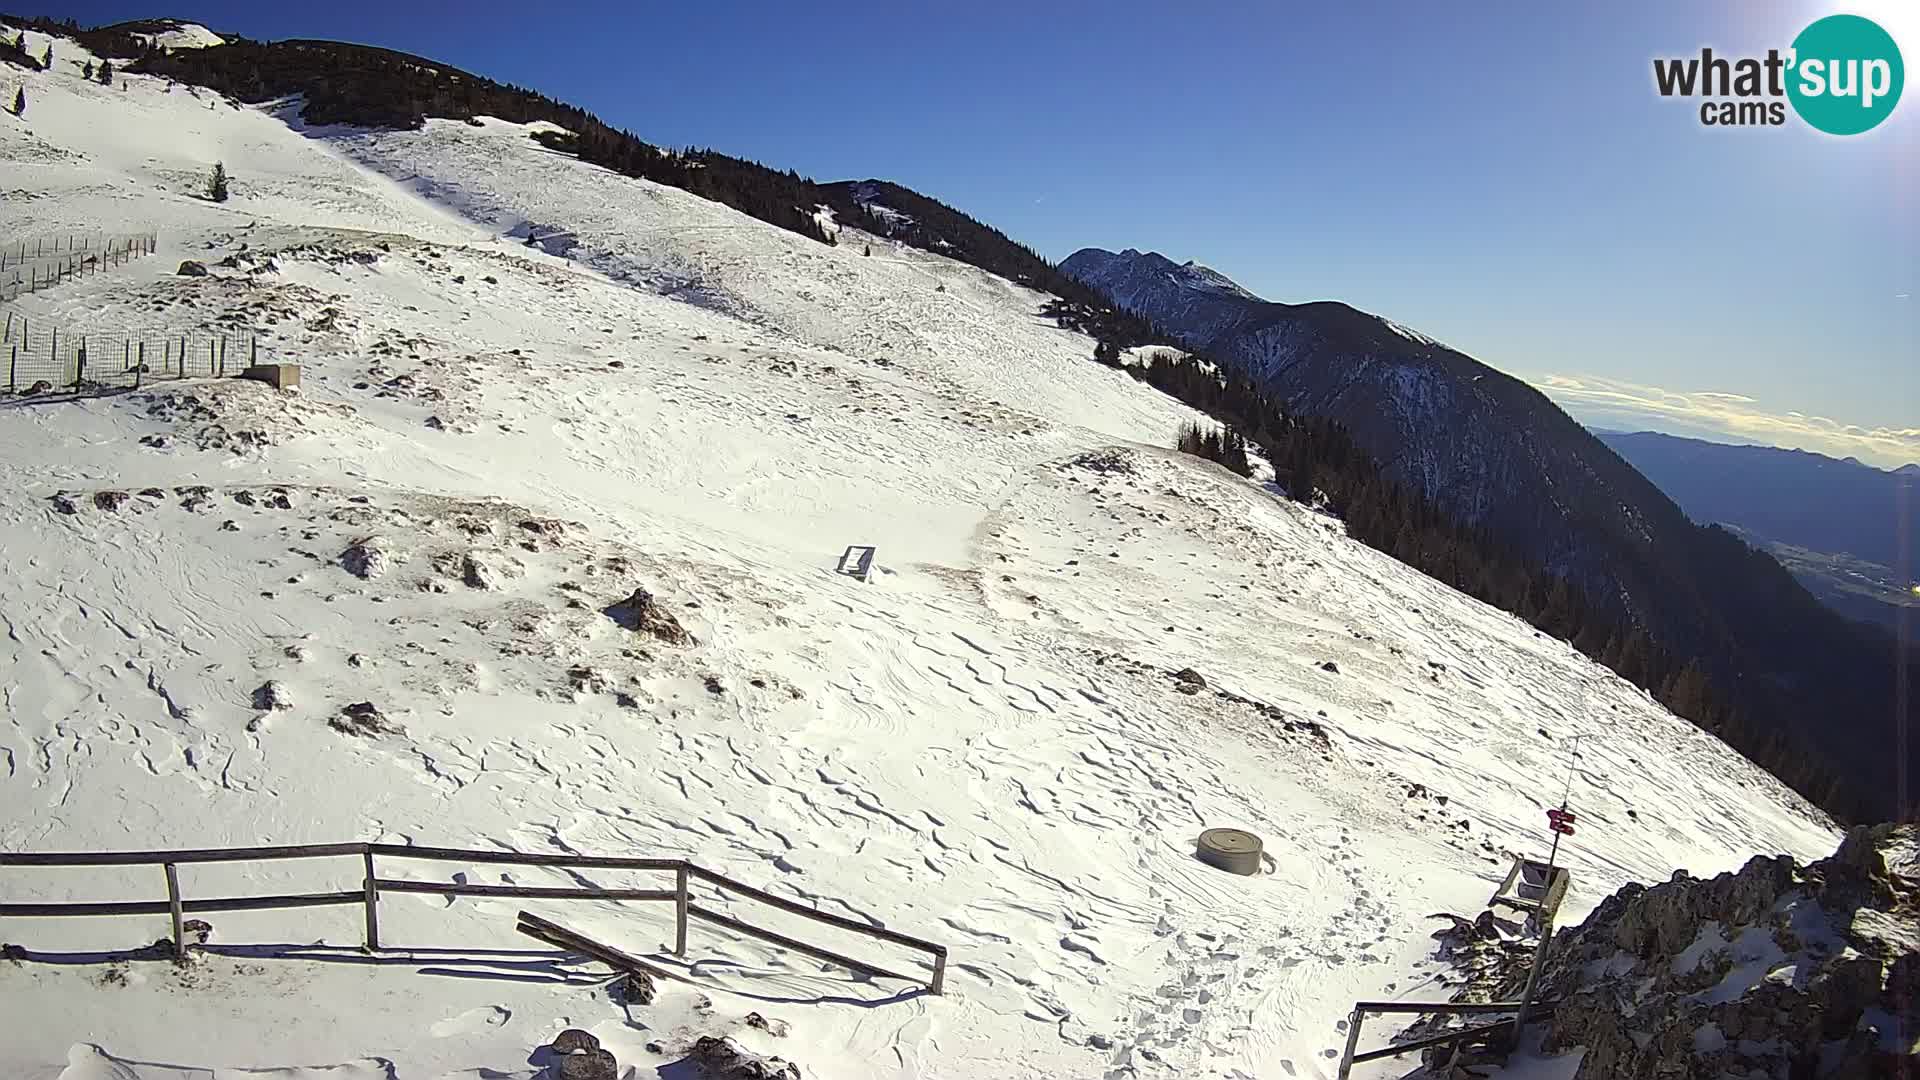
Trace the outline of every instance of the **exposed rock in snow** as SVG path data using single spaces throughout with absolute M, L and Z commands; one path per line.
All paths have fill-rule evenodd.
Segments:
M 1919 1065 L 1920 999 L 1920 827 L 1884 825 L 1852 829 L 1834 856 L 1804 866 L 1787 856 L 1755 856 L 1739 871 L 1702 881 L 1682 871 L 1652 888 L 1631 883 L 1601 903 L 1584 924 L 1558 933 L 1541 979 L 1540 995 L 1557 999 L 1541 1049 L 1550 1054 L 1583 1049 L 1576 1080 L 1688 1076 L 1886 1076 L 1900 1058 Z M 1532 950 L 1509 950 L 1459 1000 L 1516 1000 L 1524 986 Z
M 745 1049 L 730 1037 L 706 1035 L 698 1038 L 694 1044 L 691 1057 L 714 1080 L 801 1080 L 802 1074 L 798 1066 L 779 1057 L 757 1055 Z
M 514 576 L 514 570 L 510 563 L 501 558 L 478 552 L 469 552 L 460 560 L 460 574 L 462 582 L 470 588 L 491 591 L 499 588 L 504 579 Z
M 642 587 L 636 589 L 625 599 L 603 609 L 604 613 L 626 629 L 648 634 L 670 644 L 687 645 L 696 643 L 694 637 L 683 628 L 674 615 L 658 603 L 652 593 Z
M 176 271 L 177 276 L 198 277 L 206 277 L 209 273 L 208 269 L 204 263 L 196 260 L 183 260 L 179 265 Z
M 389 567 L 389 558 L 383 541 L 378 537 L 365 537 L 353 541 L 340 556 L 340 563 L 348 572 L 361 579 L 371 579 L 382 575 Z
M 329 726 L 344 733 L 366 737 L 404 734 L 403 729 L 389 722 L 381 711 L 370 702 L 359 702 L 345 706 L 338 715 L 329 720 Z
M 284 683 L 276 680 L 270 680 L 256 689 L 253 694 L 253 707 L 258 710 L 285 710 L 293 708 L 294 704 L 291 692 Z

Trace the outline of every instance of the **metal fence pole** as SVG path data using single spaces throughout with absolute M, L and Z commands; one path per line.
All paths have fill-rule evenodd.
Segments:
M 176 865 L 172 863 L 165 863 L 164 867 L 168 890 L 176 962 L 184 962 L 186 958 L 182 913 L 182 905 Z
M 364 882 L 365 896 L 366 949 L 370 952 L 380 950 L 377 914 L 378 893 L 373 853 L 370 848 L 363 852 L 365 871 L 365 878 Z
M 19 346 L 14 344 L 11 349 L 8 386 L 9 392 L 16 392 L 17 386 L 16 377 Z
M 676 933 L 675 954 L 684 957 L 686 953 L 689 902 L 689 868 L 683 864 L 676 869 Z

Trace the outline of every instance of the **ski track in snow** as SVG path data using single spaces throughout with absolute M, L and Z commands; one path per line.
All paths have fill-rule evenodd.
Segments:
M 436 1076 L 534 1075 L 526 1050 L 569 1024 L 592 1028 L 625 1063 L 664 1064 L 644 1043 L 731 1026 L 749 1009 L 779 1009 L 794 1035 L 737 1034 L 822 1076 L 1330 1076 L 1351 1000 L 1407 992 L 1427 955 L 1428 912 L 1477 910 L 1514 851 L 1534 852 L 1578 734 L 1572 917 L 1627 880 L 1733 868 L 1756 852 L 1830 852 L 1835 830 L 1775 782 L 1569 648 L 1346 539 L 1337 523 L 1164 447 L 1190 411 L 1088 358 L 1093 344 L 1038 317 L 1041 297 L 968 267 L 854 233 L 830 249 L 683 193 L 597 171 L 538 148 L 516 124 L 431 122 L 419 133 L 289 128 L 287 115 L 128 75 L 126 91 L 29 73 L 27 122 L 0 126 L 12 197 L 0 207 L 0 236 L 159 230 L 160 254 L 21 299 L 12 310 L 43 326 L 184 331 L 235 314 L 305 371 L 298 396 L 247 383 L 157 383 L 139 393 L 0 408 L 0 849 L 122 849 L 350 840 L 685 857 L 830 912 L 949 943 L 948 996 L 924 998 L 695 923 L 689 960 L 717 1010 L 701 1018 L 674 985 L 653 1013 L 613 1005 L 577 963 L 525 948 L 504 901 L 390 895 L 380 913 L 389 945 L 426 950 L 388 965 L 331 963 L 360 942 L 357 910 L 215 914 L 215 944 L 282 943 L 277 959 L 234 948 L 183 974 L 155 963 L 0 965 L 0 995 L 22 1008 L 0 1061 L 29 1076 Z M 185 867 L 188 895 L 357 888 L 359 865 L 320 862 Z M 159 871 L 9 870 L 0 891 L 23 899 L 153 899 Z M 165 920 L 8 920 L 7 937 L 41 951 L 126 949 L 165 934 Z M 663 950 L 672 922 L 656 905 L 554 904 L 540 910 L 640 954 Z M 642 874 L 392 861 L 383 875 L 472 882 L 662 887 Z M 639 586 L 649 588 L 700 641 L 680 648 L 629 633 L 600 612 Z M 1192 859 L 1195 834 L 1221 824 L 1263 835 L 1267 872 L 1235 879 Z M 912 955 L 703 894 L 770 927 L 917 972 Z M 344 704 L 367 700 L 399 730 L 363 738 L 327 726 Z M 870 586 L 830 572 L 841 546 L 876 543 L 881 568 Z M 368 535 L 389 551 L 385 574 L 353 578 L 338 557 Z M 235 177 L 235 199 L 217 206 L 188 194 L 215 156 Z M 198 280 L 170 276 L 179 258 L 219 259 L 245 245 L 254 262 Z M 264 447 L 201 449 L 211 426 L 268 433 Z M 564 254 L 513 241 L 532 222 L 573 233 Z M 493 569 L 483 590 L 450 568 L 471 552 Z M 1110 448 L 1132 471 L 1096 473 L 1074 459 Z M 253 692 L 273 679 L 293 705 L 256 711 Z M 1170 675 L 1191 666 L 1209 685 L 1187 695 Z M 105 489 L 133 493 L 117 511 L 91 503 Z

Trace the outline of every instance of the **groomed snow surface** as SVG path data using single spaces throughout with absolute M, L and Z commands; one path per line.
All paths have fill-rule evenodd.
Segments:
M 258 332 L 263 353 L 304 367 L 298 394 L 247 382 L 184 382 L 77 400 L 0 400 L 0 849 L 20 852 L 362 841 L 689 858 L 801 902 L 948 944 L 946 996 L 852 974 L 698 922 L 685 963 L 670 956 L 671 906 L 387 895 L 379 958 L 362 956 L 358 907 L 214 914 L 211 946 L 192 967 L 111 955 L 166 936 L 165 917 L 0 920 L 28 961 L 0 961 L 0 1072 L 27 1077 L 528 1077 L 548 1064 L 534 1049 L 570 1025 L 592 1030 L 635 1077 L 672 1076 L 694 1035 L 731 1034 L 818 1077 L 1331 1076 L 1354 998 L 1444 998 L 1425 915 L 1479 909 L 1515 851 L 1537 853 L 1577 735 L 1572 917 L 1625 881 L 1733 869 L 1755 852 L 1828 853 L 1836 831 L 1767 776 L 1567 647 L 1347 539 L 1338 523 L 1165 446 L 1194 413 L 1090 358 L 1094 343 L 1037 315 L 1043 297 L 969 267 L 850 231 L 831 249 L 675 190 L 614 176 L 543 149 L 513 124 L 430 122 L 422 132 L 327 131 L 136 75 L 109 90 L 67 73 L 8 73 L 27 84 L 27 116 L 0 118 L 0 238 L 157 231 L 160 254 L 19 299 L 12 313 L 98 339 L 229 325 Z M 604 970 L 513 933 L 520 905 L 686 973 L 649 1007 L 615 1001 Z M 184 866 L 188 897 L 358 888 L 357 860 Z M 158 900 L 164 879 L 153 868 L 0 870 L 5 900 Z M 388 861 L 383 875 L 475 883 L 669 887 L 658 875 Z M 925 972 L 911 953 L 701 893 L 700 902 L 894 968 Z M 1218 825 L 1257 831 L 1271 858 L 1257 878 L 1229 877 L 1191 857 L 1196 833 Z M 644 586 L 698 639 L 684 646 L 633 633 L 601 610 Z M 877 544 L 880 570 L 868 585 L 831 572 L 847 543 Z M 386 733 L 330 727 L 345 705 L 367 701 L 385 716 Z M 234 176 L 229 202 L 198 197 L 214 159 Z M 743 1024 L 753 1010 L 792 1025 L 784 1038 Z M 206 279 L 170 275 L 189 256 L 216 267 Z

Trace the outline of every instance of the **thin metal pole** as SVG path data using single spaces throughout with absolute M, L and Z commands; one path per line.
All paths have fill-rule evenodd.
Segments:
M 677 956 L 686 956 L 689 904 L 689 870 L 684 864 L 676 869 L 676 941 L 674 951 Z
M 380 950 L 377 913 L 378 891 L 373 852 L 369 849 L 363 852 L 365 871 L 365 900 L 366 948 L 369 952 Z
M 186 958 L 182 912 L 182 904 L 176 865 L 167 862 L 164 866 L 168 889 L 176 962 L 184 962 Z

